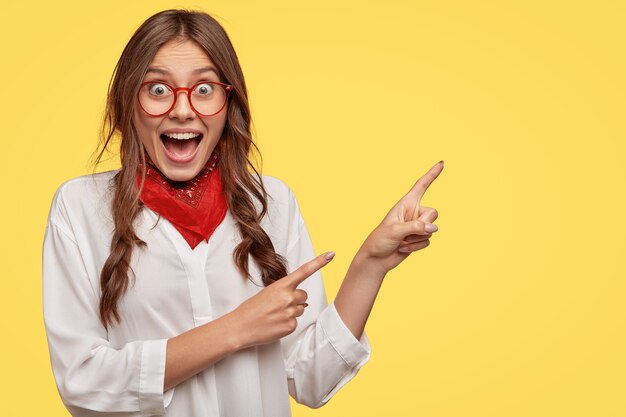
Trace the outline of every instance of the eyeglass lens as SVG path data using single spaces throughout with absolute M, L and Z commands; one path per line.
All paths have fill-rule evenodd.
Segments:
M 222 85 L 207 82 L 196 85 L 191 93 L 191 105 L 197 112 L 205 116 L 212 115 L 220 111 L 226 102 L 227 92 Z M 143 109 L 150 114 L 155 115 L 161 115 L 170 111 L 173 106 L 175 98 L 174 90 L 162 83 L 150 83 L 142 86 L 139 93 L 139 100 Z M 182 97 L 178 97 L 178 100 L 185 99 Z M 186 93 L 183 96 L 189 97 Z

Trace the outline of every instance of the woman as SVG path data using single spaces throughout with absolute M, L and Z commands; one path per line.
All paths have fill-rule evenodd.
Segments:
M 384 276 L 411 253 L 427 246 L 436 226 L 437 210 L 419 206 L 421 196 L 443 168 L 442 161 L 434 166 L 393 209 L 365 241 L 352 262 L 333 304 L 327 303 L 320 270 L 335 254 L 331 252 L 315 257 L 310 237 L 293 194 L 284 182 L 257 172 L 247 158 L 251 147 L 250 116 L 243 74 L 227 34 L 213 18 L 202 12 L 167 10 L 150 17 L 133 35 L 118 62 L 109 90 L 100 157 L 116 134 L 120 139 L 121 169 L 77 178 L 64 183 L 54 195 L 44 242 L 44 317 L 55 380 L 64 403 L 73 416 L 290 416 L 288 393 L 298 402 L 320 408 L 369 360 L 371 349 L 363 329 Z

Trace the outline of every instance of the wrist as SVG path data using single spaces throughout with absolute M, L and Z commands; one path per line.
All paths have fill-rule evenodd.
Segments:
M 228 346 L 230 351 L 233 352 L 246 348 L 248 343 L 246 339 L 247 332 L 242 328 L 235 310 L 223 316 L 224 324 L 224 331 L 225 341 Z
M 354 269 L 360 271 L 364 271 L 367 273 L 358 275 L 365 275 L 371 277 L 372 279 L 383 280 L 388 272 L 381 263 L 380 260 L 372 256 L 361 248 L 355 255 L 349 269 Z

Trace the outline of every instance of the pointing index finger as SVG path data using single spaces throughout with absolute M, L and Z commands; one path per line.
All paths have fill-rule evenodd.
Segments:
M 335 254 L 334 252 L 327 252 L 305 263 L 298 268 L 282 280 L 287 280 L 287 285 L 294 289 L 309 277 L 324 266 L 328 264 L 333 258 Z
M 443 169 L 443 161 L 440 161 L 432 167 L 427 173 L 418 180 L 409 192 L 409 195 L 412 194 L 417 198 L 417 205 L 419 205 L 421 199 L 425 192 L 428 188 L 439 175 Z

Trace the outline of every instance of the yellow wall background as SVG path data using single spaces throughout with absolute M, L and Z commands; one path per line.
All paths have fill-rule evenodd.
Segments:
M 263 172 L 283 179 L 295 191 L 318 253 L 335 249 L 338 257 L 323 271 L 328 295 L 333 299 L 353 254 L 394 203 L 437 161 L 445 159 L 445 170 L 427 192 L 422 204 L 437 208 L 439 229 L 426 250 L 415 253 L 388 275 L 366 328 L 374 349 L 370 363 L 324 407 L 315 411 L 293 403 L 293 416 L 620 416 L 626 415 L 626 184 L 625 73 L 626 7 L 619 1 L 327 1 L 303 3 L 286 1 L 15 2 L 2 8 L 2 75 L 0 176 L 2 180 L 0 313 L 2 340 L 0 344 L 2 416 L 68 416 L 58 396 L 50 367 L 41 307 L 41 244 L 53 191 L 65 180 L 92 171 L 87 162 L 95 146 L 109 78 L 126 42 L 141 22 L 159 10 L 178 7 L 199 8 L 212 14 L 224 25 L 238 53 L 249 88 L 258 143 L 264 156 Z M 114 159 L 98 170 L 116 168 Z

